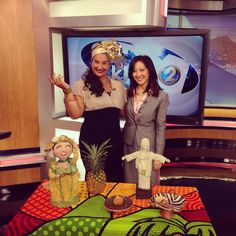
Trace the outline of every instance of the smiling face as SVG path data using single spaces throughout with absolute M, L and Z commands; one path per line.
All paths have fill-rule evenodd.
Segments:
M 141 86 L 147 86 L 149 79 L 149 71 L 148 69 L 143 62 L 139 61 L 137 61 L 134 66 L 134 69 L 132 73 L 134 79 L 140 87 Z
M 108 56 L 105 54 L 97 54 L 92 58 L 92 62 L 91 66 L 92 70 L 96 76 L 100 77 L 98 78 L 103 78 L 107 76 L 107 72 L 108 72 L 110 66 L 110 62 Z
M 61 142 L 57 144 L 53 147 L 53 152 L 55 156 L 62 160 L 66 160 L 71 154 L 73 150 L 73 149 L 72 145 L 68 142 Z

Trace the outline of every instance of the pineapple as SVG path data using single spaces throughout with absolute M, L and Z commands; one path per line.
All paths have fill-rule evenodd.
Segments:
M 82 142 L 85 147 L 88 150 L 81 150 L 84 156 L 83 161 L 87 172 L 86 175 L 86 180 L 87 188 L 89 193 L 94 194 L 100 193 L 105 190 L 106 182 L 106 175 L 104 171 L 104 163 L 108 153 L 106 150 L 112 146 L 107 143 L 111 140 L 109 139 L 105 141 L 99 146 L 94 144 L 90 145 L 84 142 Z

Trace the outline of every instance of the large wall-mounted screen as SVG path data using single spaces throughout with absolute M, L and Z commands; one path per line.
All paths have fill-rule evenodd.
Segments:
M 146 55 L 150 56 L 154 63 L 159 77 L 157 82 L 163 90 L 169 94 L 170 102 L 167 114 L 167 122 L 171 123 L 192 124 L 201 124 L 203 119 L 203 115 L 205 96 L 206 79 L 208 59 L 209 37 L 209 30 L 186 29 L 184 30 L 175 29 L 170 30 L 150 31 L 118 31 L 114 32 L 106 31 L 89 32 L 85 31 L 67 31 L 63 32 L 64 52 L 65 79 L 72 85 L 80 78 L 90 65 L 91 59 L 91 49 L 96 42 L 104 40 L 113 39 L 117 41 L 121 44 L 125 59 L 124 63 L 122 67 L 118 67 L 114 64 L 110 65 L 109 76 L 113 79 L 121 81 L 125 87 L 129 86 L 128 70 L 129 64 L 133 57 L 137 55 Z

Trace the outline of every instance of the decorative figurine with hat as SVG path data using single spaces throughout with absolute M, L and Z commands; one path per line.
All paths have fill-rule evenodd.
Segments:
M 49 176 L 49 188 L 51 195 L 51 204 L 60 208 L 72 206 L 78 202 L 79 198 L 79 181 L 80 175 L 76 163 L 78 159 L 78 147 L 76 143 L 70 138 L 65 135 L 62 135 L 58 137 L 53 137 L 50 143 L 49 143 L 47 151 L 52 151 L 54 158 L 50 165 L 48 174 Z

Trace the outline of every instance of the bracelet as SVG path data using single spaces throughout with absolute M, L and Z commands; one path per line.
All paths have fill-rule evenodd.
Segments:
M 68 96 L 68 94 L 73 92 L 71 87 L 68 87 L 68 88 L 64 90 L 63 88 L 63 91 L 66 96 L 67 94 Z
M 73 102 L 71 101 L 76 101 L 76 99 L 69 99 L 71 100 L 64 99 L 64 103 Z

